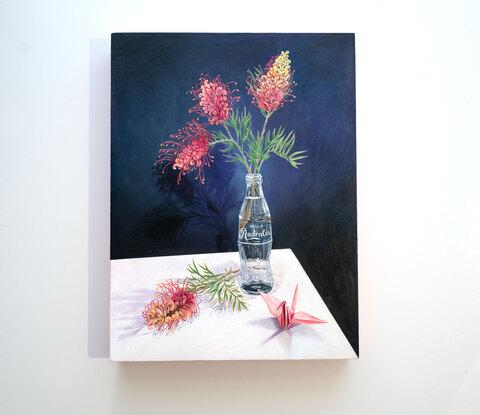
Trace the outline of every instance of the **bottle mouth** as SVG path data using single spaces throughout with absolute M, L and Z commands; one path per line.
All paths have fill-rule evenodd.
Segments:
M 247 183 L 255 182 L 256 183 L 260 183 L 263 181 L 262 176 L 262 175 L 258 173 L 256 174 L 246 174 L 245 178 Z

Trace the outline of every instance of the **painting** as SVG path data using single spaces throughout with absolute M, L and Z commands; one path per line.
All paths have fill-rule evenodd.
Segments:
M 305 359 L 349 359 L 358 357 L 358 332 L 355 89 L 355 43 L 353 34 L 270 33 L 115 33 L 111 40 L 111 301 L 110 356 L 113 361 Z

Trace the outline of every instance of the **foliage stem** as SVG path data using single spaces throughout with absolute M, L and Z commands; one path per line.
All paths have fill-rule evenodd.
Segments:
M 244 165 L 245 165 L 249 174 L 251 174 L 251 169 L 243 152 L 243 151 L 240 150 L 240 153 L 244 161 Z M 223 125 L 229 137 L 232 142 L 237 143 L 236 140 L 234 140 L 229 129 L 228 128 L 224 123 Z
M 265 120 L 262 129 L 261 134 L 259 138 L 258 145 L 260 149 L 260 145 L 263 145 L 263 138 L 268 120 L 271 115 L 270 111 L 269 113 L 268 111 L 266 117 L 265 115 Z M 254 173 L 257 173 L 257 169 L 255 165 Z M 258 174 L 260 171 L 260 165 L 259 167 Z

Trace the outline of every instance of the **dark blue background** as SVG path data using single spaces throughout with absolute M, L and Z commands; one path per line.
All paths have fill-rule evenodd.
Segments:
M 112 259 L 236 250 L 238 215 L 245 189 L 244 166 L 224 162 L 221 154 L 214 147 L 215 163 L 205 171 L 206 185 L 194 180 L 195 174 L 184 176 L 179 187 L 176 183 L 177 173 L 168 169 L 164 175 L 153 167 L 161 143 L 194 117 L 188 111 L 194 104 L 191 94 L 186 94 L 198 81 L 200 74 L 221 75 L 223 82 L 236 81 L 241 99 L 236 108 L 248 107 L 254 117 L 254 125 L 260 130 L 263 119 L 246 92 L 245 83 L 247 69 L 265 65 L 272 56 L 288 49 L 296 83 L 293 93 L 296 97 L 270 118 L 268 128 L 283 125 L 287 131 L 294 130 L 297 136 L 296 149 L 308 150 L 308 157 L 297 171 L 282 159 L 272 157 L 263 165 L 264 192 L 272 214 L 274 248 L 292 248 L 354 348 L 358 352 L 355 115 L 355 59 L 353 34 L 112 34 L 111 255 Z

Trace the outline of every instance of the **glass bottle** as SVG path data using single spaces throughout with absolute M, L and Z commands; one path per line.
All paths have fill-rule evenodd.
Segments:
M 239 284 L 242 290 L 249 294 L 258 294 L 261 292 L 266 293 L 270 292 L 273 286 L 273 277 L 270 262 L 270 256 L 272 245 L 272 233 L 271 218 L 269 209 L 263 194 L 261 174 L 246 174 L 246 195 L 239 214 L 239 223 L 238 246 L 240 257 L 240 263 Z

